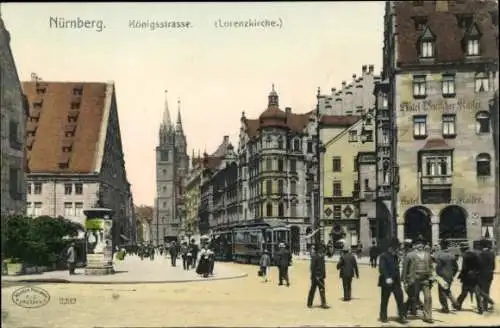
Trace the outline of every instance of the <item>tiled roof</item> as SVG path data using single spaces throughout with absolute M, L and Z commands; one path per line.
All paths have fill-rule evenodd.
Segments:
M 204 157 L 203 165 L 205 169 L 209 169 L 214 170 L 219 166 L 222 161 L 222 157 L 219 157 L 209 156 L 208 155 Z
M 280 117 L 266 117 L 262 118 L 262 114 L 258 119 L 249 119 L 245 118 L 244 121 L 246 127 L 246 131 L 247 135 L 251 138 L 256 137 L 259 133 L 259 129 L 270 126 L 276 126 L 288 129 L 294 132 L 300 132 L 305 129 L 308 123 L 311 112 L 298 114 L 289 112 L 284 112 L 280 110 L 285 116 L 283 121 Z M 263 114 L 269 111 L 270 110 L 266 110 Z
M 23 82 L 23 89 L 28 98 L 30 110 L 30 118 L 28 118 L 28 146 L 28 157 L 30 173 L 91 173 L 95 170 L 94 165 L 95 159 L 98 149 L 99 135 L 104 112 L 107 83 L 94 83 L 29 81 L 31 82 Z M 31 120 L 31 116 L 35 117 L 39 116 L 38 122 Z M 80 87 L 82 91 L 80 96 L 77 91 Z M 74 117 L 75 121 L 71 122 L 69 116 Z M 63 166 L 65 161 L 68 167 Z M 63 147 L 68 147 L 63 152 Z M 72 130 L 74 135 L 70 136 Z
M 443 139 L 439 138 L 431 138 L 433 139 L 428 139 L 422 150 L 441 149 L 450 149 L 450 147 Z
M 417 42 L 424 31 L 416 29 L 414 17 L 427 17 L 426 25 L 434 35 L 436 39 L 436 57 L 434 62 L 456 62 L 465 60 L 465 50 L 462 41 L 466 31 L 458 23 L 457 15 L 469 14 L 473 16 L 473 20 L 481 34 L 480 45 L 481 56 L 483 59 L 498 60 L 498 50 L 497 46 L 498 28 L 492 22 L 494 15 L 498 21 L 498 2 L 489 0 L 484 1 L 472 0 L 466 0 L 461 3 L 449 1 L 446 7 L 446 1 L 439 1 L 440 5 L 448 8 L 436 10 L 436 1 L 423 1 L 423 5 L 415 6 L 412 1 L 397 1 L 395 7 L 397 32 L 398 36 L 398 60 L 400 65 L 415 64 L 419 61 L 417 49 Z
M 357 122 L 361 119 L 361 116 L 347 115 L 323 115 L 320 122 L 323 126 L 341 127 L 345 127 L 350 126 Z

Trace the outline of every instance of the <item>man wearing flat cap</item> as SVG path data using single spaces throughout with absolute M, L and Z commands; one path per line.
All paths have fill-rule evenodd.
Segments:
M 289 287 L 290 285 L 288 271 L 288 269 L 291 263 L 292 258 L 291 257 L 291 253 L 286 249 L 286 245 L 285 244 L 281 242 L 279 245 L 279 249 L 277 253 L 276 262 L 277 268 L 278 266 L 279 276 L 279 285 L 281 286 L 283 285 L 283 281 L 285 281 L 287 286 Z
M 406 313 L 403 301 L 403 293 L 401 283 L 401 277 L 399 267 L 399 262 L 397 252 L 399 245 L 399 241 L 393 238 L 390 242 L 386 251 L 382 253 L 379 259 L 379 280 L 378 285 L 381 289 L 381 298 L 379 320 L 382 322 L 388 322 L 388 317 L 387 312 L 390 295 L 393 294 L 396 300 L 400 323 L 406 323 Z

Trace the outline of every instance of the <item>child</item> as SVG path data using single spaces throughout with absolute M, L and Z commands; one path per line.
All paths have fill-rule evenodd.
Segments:
M 259 262 L 261 274 L 262 274 L 262 278 L 264 279 L 264 283 L 268 281 L 267 274 L 268 268 L 270 265 L 271 260 L 269 255 L 268 254 L 267 250 L 264 250 Z

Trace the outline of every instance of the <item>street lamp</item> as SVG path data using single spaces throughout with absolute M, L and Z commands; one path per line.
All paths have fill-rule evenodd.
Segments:
M 322 237 L 323 233 L 322 229 L 321 214 L 321 202 L 320 198 L 321 196 L 320 192 L 321 180 L 321 154 L 325 152 L 325 148 L 321 141 L 320 133 L 321 129 L 321 116 L 319 103 L 320 91 L 319 86 L 317 92 L 316 117 L 316 142 L 315 157 L 313 162 L 313 166 L 316 162 L 316 171 L 313 188 L 315 206 L 314 207 L 315 211 L 314 216 L 314 230 L 320 230 L 315 235 L 315 242 L 317 246 L 322 245 Z

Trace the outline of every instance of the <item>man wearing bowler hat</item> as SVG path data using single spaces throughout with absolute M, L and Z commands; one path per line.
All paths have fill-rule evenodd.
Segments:
M 285 281 L 287 286 L 289 287 L 290 285 L 288 271 L 291 261 L 291 253 L 286 249 L 286 245 L 284 243 L 280 243 L 279 245 L 279 249 L 277 253 L 276 262 L 277 267 L 278 265 L 279 277 L 279 286 L 283 285 L 283 281 Z

